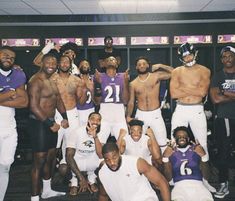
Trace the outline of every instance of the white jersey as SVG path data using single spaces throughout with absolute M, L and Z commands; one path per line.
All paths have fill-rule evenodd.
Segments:
M 113 171 L 108 168 L 105 163 L 99 172 L 99 178 L 111 200 L 114 201 L 158 201 L 158 197 L 150 185 L 150 184 L 146 177 L 142 174 L 140 174 L 137 168 L 137 163 L 138 157 L 123 155 L 122 158 L 121 167 L 117 171 Z
M 5 129 L 12 129 L 16 128 L 15 113 L 15 108 L 6 107 L 4 106 L 0 106 L 0 115 L 1 113 L 0 120 L 0 128 Z
M 142 135 L 140 139 L 137 142 L 132 139 L 131 136 L 132 135 L 127 135 L 124 137 L 125 143 L 126 145 L 124 154 L 126 155 L 130 155 L 140 157 L 144 159 L 150 163 L 151 165 L 151 155 L 150 151 L 148 147 L 148 143 L 149 137 L 145 135 Z
M 77 157 L 82 158 L 91 156 L 92 154 L 96 154 L 95 143 L 95 142 L 92 136 L 91 136 L 87 133 L 86 126 L 83 126 L 79 128 L 72 133 L 70 135 L 67 140 L 67 144 L 66 147 L 76 148 L 76 152 L 75 157 Z M 107 139 L 103 139 L 100 132 L 98 135 L 97 135 L 101 143 L 105 143 Z

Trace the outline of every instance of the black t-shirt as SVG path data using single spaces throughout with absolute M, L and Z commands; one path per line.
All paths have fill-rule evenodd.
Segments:
M 114 58 L 119 57 L 121 57 L 120 51 L 114 48 L 113 47 L 113 51 L 111 52 L 105 52 L 105 49 L 104 49 L 100 51 L 98 57 L 99 55 L 99 59 L 105 59 L 111 56 L 116 57 Z
M 213 77 L 212 76 L 211 87 L 212 88 L 216 87 L 223 88 L 224 91 L 228 91 L 233 92 L 235 93 L 235 73 L 225 73 L 224 70 L 222 70 L 220 71 L 215 73 Z M 231 101 L 217 104 L 217 114 L 219 118 L 224 118 L 235 119 L 235 100 Z

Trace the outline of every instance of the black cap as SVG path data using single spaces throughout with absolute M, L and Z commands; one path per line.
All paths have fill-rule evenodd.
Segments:
M 223 53 L 229 51 L 234 53 L 235 55 L 235 48 L 231 46 L 227 46 L 223 48 L 222 49 L 220 53 L 220 55 L 221 57 Z

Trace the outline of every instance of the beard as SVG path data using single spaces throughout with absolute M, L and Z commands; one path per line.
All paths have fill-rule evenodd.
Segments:
M 176 139 L 176 143 L 178 146 L 178 148 L 185 148 L 189 145 L 189 141 L 190 140 L 186 139 L 186 143 L 182 145 L 183 144 L 179 144 L 179 140 L 181 139 Z
M 82 68 L 80 68 L 80 73 L 84 75 L 86 75 L 90 73 L 90 69 L 85 70 Z
M 96 131 L 97 135 L 100 131 L 101 127 L 101 125 L 97 125 Z M 87 133 L 88 131 L 87 127 L 90 127 L 91 126 L 89 122 L 88 121 L 86 129 Z
M 13 67 L 13 65 L 6 67 L 4 66 L 2 62 L 0 62 L 0 69 L 1 69 L 6 72 L 11 70 Z
M 150 69 L 148 68 L 144 71 L 140 71 L 139 69 L 137 70 L 138 74 L 139 74 L 143 75 L 149 73 Z
M 71 71 L 71 66 L 70 68 L 65 70 L 60 68 L 59 69 L 58 68 L 59 72 L 67 73 Z

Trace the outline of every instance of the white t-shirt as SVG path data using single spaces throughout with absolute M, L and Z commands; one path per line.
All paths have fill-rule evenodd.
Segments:
M 95 146 L 95 142 L 92 136 L 89 135 L 86 130 L 86 126 L 83 126 L 79 128 L 74 130 L 70 135 L 67 140 L 67 144 L 66 147 L 75 148 L 76 150 L 76 157 L 88 157 L 92 154 L 95 154 L 96 152 Z M 106 139 L 103 139 L 100 132 L 99 134 L 98 132 L 98 137 L 100 141 L 100 142 L 104 144 L 106 141 Z
M 138 172 L 137 163 L 138 157 L 123 155 L 122 158 L 121 167 L 116 171 L 111 171 L 105 163 L 99 172 L 99 177 L 107 193 L 112 201 L 158 201 L 158 197 L 150 185 L 150 184 L 146 177 Z
M 148 143 L 149 137 L 145 135 L 142 135 L 140 139 L 137 142 L 132 139 L 131 136 L 132 135 L 126 135 L 124 138 L 126 145 L 125 151 L 124 154 L 126 155 L 130 155 L 140 157 L 144 159 L 150 163 L 151 165 L 151 154 L 148 147 Z

